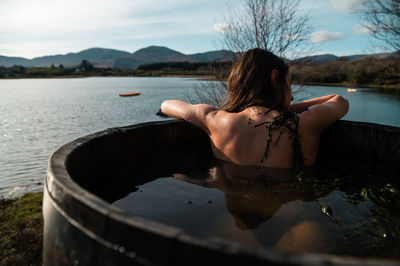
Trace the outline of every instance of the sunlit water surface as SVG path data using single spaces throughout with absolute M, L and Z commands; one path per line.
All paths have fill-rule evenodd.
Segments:
M 60 146 L 82 136 L 112 127 L 129 125 L 137 123 L 160 120 L 155 114 L 164 99 L 179 99 L 186 100 L 200 84 L 200 80 L 189 78 L 80 78 L 78 79 L 20 79 L 0 80 L 0 196 L 7 197 L 16 196 L 26 192 L 43 190 L 43 182 L 47 166 L 47 161 L 51 154 Z M 370 122 L 396 126 L 400 126 L 400 94 L 392 91 L 358 88 L 357 92 L 349 93 L 346 88 L 308 86 L 301 89 L 295 96 L 298 100 L 330 94 L 341 94 L 350 100 L 350 112 L 342 119 Z M 140 91 L 142 95 L 134 97 L 119 97 L 120 92 Z M 193 101 L 198 100 L 193 96 Z

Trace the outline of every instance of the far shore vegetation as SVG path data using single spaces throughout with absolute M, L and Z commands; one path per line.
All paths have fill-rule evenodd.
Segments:
M 290 62 L 292 78 L 295 84 L 309 85 L 317 85 L 357 87 L 391 88 L 400 89 L 400 54 L 381 59 L 371 56 L 355 60 L 349 60 L 345 57 L 332 61 L 318 62 L 320 61 L 294 61 Z M 79 66 L 73 67 L 64 67 L 63 65 L 46 67 L 25 67 L 21 66 L 5 67 L 0 66 L 0 78 L 67 78 L 90 77 L 160 77 L 164 76 L 195 77 L 220 80 L 227 78 L 233 63 L 228 61 L 203 63 L 193 62 L 166 62 L 141 65 L 136 69 L 126 69 L 100 68 L 94 67 L 88 60 L 83 60 Z
M 311 61 L 292 63 L 290 69 L 294 82 L 301 84 L 320 84 L 344 86 L 371 87 L 396 88 L 400 90 L 400 53 L 395 56 L 389 57 L 382 59 L 378 59 L 372 56 L 356 60 L 349 60 L 344 57 L 337 60 L 320 63 L 311 62 Z

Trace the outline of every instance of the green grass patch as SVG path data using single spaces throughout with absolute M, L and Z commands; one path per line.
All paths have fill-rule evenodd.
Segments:
M 42 207 L 43 193 L 41 192 L 34 193 L 28 193 L 18 198 L 10 199 L 0 199 L 0 265 L 42 265 L 42 249 L 43 227 Z

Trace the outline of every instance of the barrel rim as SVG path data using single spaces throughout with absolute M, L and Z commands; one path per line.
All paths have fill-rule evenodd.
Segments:
M 348 120 L 338 120 L 338 121 L 334 123 L 331 127 L 342 124 L 345 125 L 351 125 L 356 126 L 356 125 L 370 128 L 383 130 L 386 131 L 391 132 L 400 133 L 400 127 L 398 127 L 390 125 L 381 124 L 369 122 L 354 121 Z
M 62 200 L 66 197 L 71 200 L 127 226 L 132 226 L 165 237 L 172 238 L 176 241 L 182 242 L 202 248 L 210 249 L 217 252 L 221 252 L 231 255 L 241 254 L 270 262 L 278 262 L 302 265 L 310 265 L 319 264 L 322 262 L 337 265 L 347 264 L 356 265 L 398 265 L 399 260 L 377 258 L 373 257 L 365 257 L 346 256 L 316 253 L 290 253 L 279 251 L 266 247 L 252 247 L 230 240 L 218 237 L 206 238 L 198 237 L 186 232 L 179 228 L 134 215 L 109 203 L 92 193 L 84 189 L 73 180 L 67 171 L 66 164 L 71 153 L 98 139 L 149 126 L 165 125 L 185 123 L 183 120 L 168 120 L 162 121 L 148 122 L 120 127 L 111 128 L 76 139 L 62 146 L 53 153 L 48 161 L 48 168 L 45 181 L 45 189 L 52 201 L 58 208 L 63 209 Z M 377 128 L 392 132 L 400 133 L 400 127 L 396 127 L 371 123 L 340 120 L 335 124 L 343 124 L 360 125 L 366 127 Z M 85 232 L 86 228 L 82 225 L 81 231 Z M 70 216 L 66 219 L 76 219 Z M 148 224 L 152 225 L 150 228 Z

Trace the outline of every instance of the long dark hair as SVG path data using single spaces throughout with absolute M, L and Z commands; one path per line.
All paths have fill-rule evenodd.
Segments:
M 287 64 L 280 58 L 267 50 L 257 48 L 245 52 L 234 66 L 228 79 L 228 93 L 226 101 L 222 107 L 225 111 L 232 112 L 240 112 L 251 106 L 264 106 L 279 110 L 284 109 L 284 104 L 286 92 L 286 78 L 289 68 Z M 278 72 L 278 77 L 277 79 L 279 86 L 275 88 L 271 83 L 271 73 L 275 68 Z

